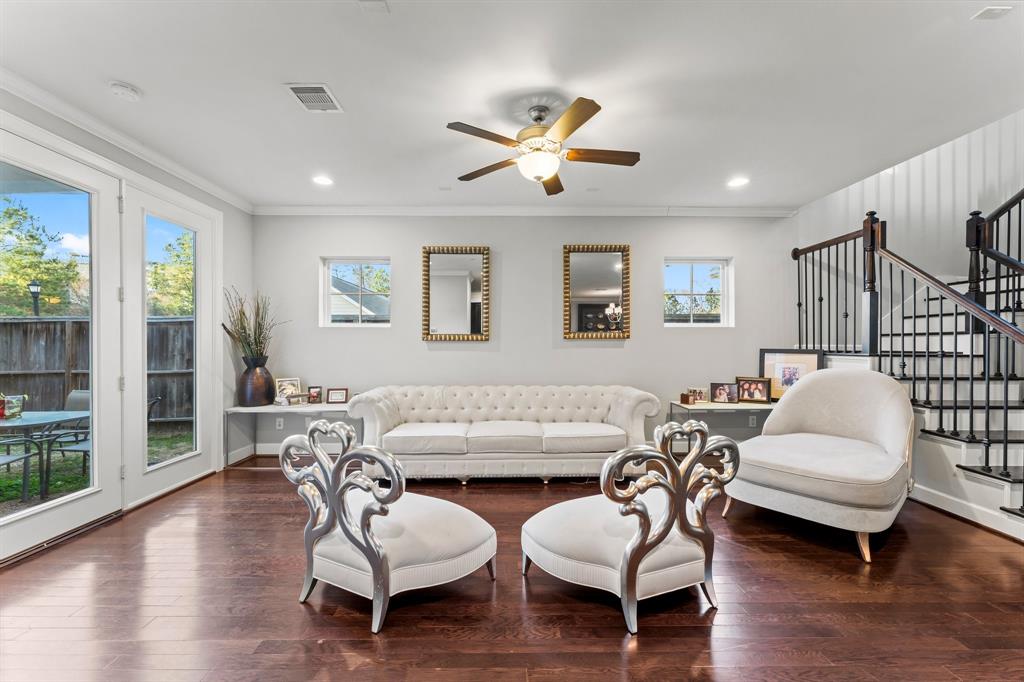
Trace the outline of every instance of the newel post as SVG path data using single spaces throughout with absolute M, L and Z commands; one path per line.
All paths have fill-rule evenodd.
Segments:
M 979 211 L 973 211 L 966 223 L 966 245 L 969 251 L 968 289 L 966 297 L 983 307 L 987 305 L 985 294 L 981 287 L 982 273 L 981 257 L 980 253 L 982 248 L 991 246 L 991 234 L 986 228 L 986 222 Z M 973 332 L 983 332 L 983 325 L 979 319 L 970 316 Z
M 876 228 L 878 221 L 875 211 L 869 211 L 863 223 L 863 236 L 864 256 L 863 271 L 864 275 L 863 290 L 862 354 L 877 355 L 879 351 L 879 296 L 876 286 L 876 250 L 880 245 L 877 240 L 878 232 Z

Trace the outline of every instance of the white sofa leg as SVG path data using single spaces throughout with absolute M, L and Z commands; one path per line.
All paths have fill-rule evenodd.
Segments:
M 871 555 L 869 541 L 869 532 L 857 532 L 856 537 L 859 550 L 862 558 L 865 563 L 871 563 Z
M 527 575 L 529 568 L 532 564 L 532 560 L 528 557 L 524 550 L 522 553 L 522 567 L 521 572 L 523 576 Z
M 730 510 L 733 503 L 733 498 L 726 495 L 723 509 L 721 513 L 722 518 L 726 518 Z
M 496 580 L 496 555 L 490 558 L 486 564 L 487 569 L 491 580 L 493 581 Z
M 311 569 L 307 571 L 300 594 L 299 603 L 305 603 L 318 582 L 318 580 L 312 576 Z

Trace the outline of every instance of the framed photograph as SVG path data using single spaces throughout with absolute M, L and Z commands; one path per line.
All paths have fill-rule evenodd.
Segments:
M 275 383 L 277 395 L 279 397 L 289 398 L 294 395 L 301 393 L 301 382 L 299 378 L 278 378 Z
M 760 349 L 758 374 L 762 377 L 770 378 L 771 384 L 771 400 L 778 400 L 784 395 L 786 391 L 804 376 L 823 367 L 824 361 L 824 352 L 820 350 L 804 349 Z
M 681 393 L 680 396 L 679 403 L 683 405 L 691 405 L 695 403 L 694 397 L 690 393 Z
M 688 390 L 689 395 L 692 396 L 695 403 L 708 402 L 707 389 L 703 387 L 690 387 Z
M 326 403 L 331 404 L 338 404 L 347 403 L 349 398 L 349 392 L 348 388 L 328 388 L 326 394 Z
M 738 388 L 736 383 L 711 383 L 710 392 L 711 402 L 718 403 L 738 403 Z
M 767 377 L 741 377 L 737 376 L 736 381 L 738 389 L 738 396 L 739 402 L 764 403 L 769 403 L 771 400 L 770 394 L 771 390 L 771 380 Z
M 288 405 L 300 405 L 308 403 L 308 393 L 300 393 L 298 394 L 294 394 L 287 396 Z
M 322 401 L 322 386 L 307 386 L 308 400 L 308 404 L 320 404 Z

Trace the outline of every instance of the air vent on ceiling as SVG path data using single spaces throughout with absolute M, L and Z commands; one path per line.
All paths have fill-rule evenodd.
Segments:
M 1014 8 L 1011 6 L 988 6 L 983 9 L 971 17 L 972 20 L 995 20 L 1003 17 L 1010 12 Z
M 304 84 L 290 83 L 285 85 L 293 94 L 299 103 L 305 110 L 318 113 L 343 111 L 334 96 L 324 84 Z

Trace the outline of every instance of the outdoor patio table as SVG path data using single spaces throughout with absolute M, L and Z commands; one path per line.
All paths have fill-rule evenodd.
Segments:
M 45 448 L 44 444 L 51 436 L 40 433 L 45 427 L 89 418 L 89 411 L 59 410 L 57 411 L 23 411 L 20 416 L 8 419 L 0 419 L 0 431 L 9 431 L 20 435 L 27 440 L 39 441 L 40 448 Z M 40 474 L 40 498 L 46 498 L 48 491 L 48 479 L 49 473 L 47 467 L 43 467 L 41 461 Z

